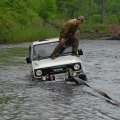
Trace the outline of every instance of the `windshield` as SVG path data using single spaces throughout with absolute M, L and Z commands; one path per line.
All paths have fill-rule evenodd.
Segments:
M 55 48 L 58 44 L 58 42 L 53 42 L 49 43 L 35 45 L 33 47 L 33 60 L 37 60 L 44 59 L 50 57 L 51 54 Z M 63 55 L 71 53 L 72 50 L 71 47 L 66 47 L 66 49 L 62 52 L 61 50 L 61 55 Z M 65 46 L 64 47 L 65 49 Z

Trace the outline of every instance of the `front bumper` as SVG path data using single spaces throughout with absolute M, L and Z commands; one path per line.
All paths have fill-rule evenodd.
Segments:
M 68 72 L 64 72 L 66 73 L 52 74 L 46 74 L 45 76 L 37 77 L 35 75 L 35 80 L 48 81 L 54 81 L 52 80 L 59 81 L 65 81 L 65 80 L 69 81 L 70 77 Z M 87 76 L 82 72 L 84 71 L 71 71 L 73 72 L 73 76 L 76 77 L 77 76 L 81 79 L 86 81 L 87 80 Z

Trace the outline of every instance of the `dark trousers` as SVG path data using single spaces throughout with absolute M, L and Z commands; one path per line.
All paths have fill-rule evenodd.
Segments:
M 77 54 L 79 42 L 79 40 L 73 36 L 69 36 L 71 37 L 67 37 L 65 43 L 65 45 L 60 44 L 62 43 L 60 43 L 61 37 L 59 39 L 59 43 L 56 47 L 51 55 L 52 57 L 56 57 L 60 55 L 65 49 L 65 47 L 63 46 L 72 46 L 72 54 Z

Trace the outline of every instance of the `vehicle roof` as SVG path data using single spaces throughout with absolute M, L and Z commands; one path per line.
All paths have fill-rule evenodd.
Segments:
M 53 42 L 55 42 L 59 41 L 59 38 L 49 38 L 51 39 L 46 39 L 41 41 L 37 41 L 33 42 L 33 45 L 42 44 Z

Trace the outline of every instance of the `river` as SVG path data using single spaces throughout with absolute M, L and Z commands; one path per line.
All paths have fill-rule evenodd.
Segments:
M 67 84 L 63 82 L 39 82 L 31 81 L 30 74 L 30 67 L 26 64 L 25 59 L 28 54 L 28 47 L 30 43 L 24 43 L 18 44 L 0 45 L 0 120 L 120 120 L 120 107 L 107 103 L 101 96 L 85 86 L 77 86 L 73 84 Z M 87 83 L 92 86 L 101 90 L 105 92 L 114 99 L 120 102 L 120 41 L 114 40 L 113 41 L 107 40 L 80 40 L 80 46 L 83 50 L 84 55 L 79 57 L 81 58 L 84 68 L 84 70 L 87 75 L 88 79 Z

